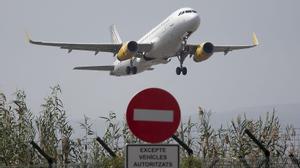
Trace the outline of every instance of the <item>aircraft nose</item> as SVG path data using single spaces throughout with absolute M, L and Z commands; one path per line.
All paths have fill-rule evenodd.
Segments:
M 195 13 L 195 14 L 190 15 L 188 19 L 186 20 L 190 26 L 193 30 L 194 31 L 199 27 L 200 23 L 200 19 L 199 15 Z
M 196 22 L 198 26 L 200 23 L 200 18 L 198 14 L 196 14 L 194 18 L 195 21 L 196 19 L 195 24 Z
M 195 14 L 192 18 L 193 21 L 191 22 L 195 23 L 196 26 L 197 24 L 197 28 L 199 26 L 200 22 L 200 18 L 198 14 Z

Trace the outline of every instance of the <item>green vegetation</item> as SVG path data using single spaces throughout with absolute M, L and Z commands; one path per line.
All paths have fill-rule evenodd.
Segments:
M 32 148 L 30 141 L 35 141 L 50 157 L 54 159 L 56 164 L 62 167 L 75 164 L 81 167 L 91 166 L 94 167 L 112 167 L 114 168 L 123 167 L 125 155 L 123 150 L 125 145 L 131 143 L 141 143 L 141 141 L 134 137 L 129 130 L 124 120 L 121 123 L 114 112 L 109 112 L 107 116 L 100 116 L 106 124 L 106 129 L 101 138 L 112 150 L 116 152 L 117 157 L 113 158 L 106 152 L 96 140 L 96 135 L 92 130 L 93 126 L 90 120 L 87 116 L 83 116 L 83 121 L 80 126 L 85 136 L 78 138 L 72 137 L 74 131 L 68 120 L 61 96 L 61 90 L 59 86 L 51 87 L 51 92 L 44 100 L 39 115 L 34 116 L 28 107 L 26 101 L 26 95 L 24 91 L 18 89 L 13 95 L 13 99 L 8 101 L 4 93 L 0 93 L 0 166 L 10 166 L 29 167 L 35 165 L 40 165 L 47 166 L 47 160 L 40 155 L 37 151 Z M 193 156 L 189 156 L 184 149 L 180 149 L 181 167 L 208 167 L 232 165 L 239 167 L 260 167 L 266 162 L 263 153 L 255 143 L 244 133 L 246 129 L 250 130 L 263 144 L 270 152 L 270 163 L 275 164 L 280 163 L 286 166 L 292 162 L 288 156 L 292 154 L 295 158 L 299 158 L 300 150 L 296 140 L 296 130 L 290 125 L 284 128 L 280 124 L 279 120 L 274 111 L 267 114 L 265 118 L 260 117 L 256 120 L 248 119 L 246 115 L 238 117 L 230 122 L 226 127 L 222 126 L 218 129 L 212 128 L 210 118 L 211 112 L 199 108 L 198 113 L 198 119 L 182 122 L 176 134 L 178 138 L 185 142 L 194 152 Z M 174 140 L 170 139 L 164 143 L 176 143 Z

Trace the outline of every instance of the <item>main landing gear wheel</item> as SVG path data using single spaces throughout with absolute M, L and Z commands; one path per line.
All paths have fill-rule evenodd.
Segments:
M 126 68 L 126 72 L 128 76 L 131 72 L 131 69 L 128 65 Z
M 181 69 L 182 68 L 178 67 L 176 69 L 176 74 L 179 75 L 181 74 Z
M 186 67 L 182 67 L 182 69 L 181 70 L 183 75 L 186 75 L 187 73 L 187 68 Z
M 176 70 L 176 74 L 179 75 L 182 73 L 184 75 L 188 74 L 187 73 L 187 68 L 186 67 L 182 67 L 181 69 L 181 67 L 177 67 Z
M 131 66 L 127 66 L 126 69 L 126 74 L 128 75 L 132 73 L 132 74 L 136 74 L 137 72 L 137 67 L 135 66 L 129 67 Z
M 135 66 L 133 66 L 131 70 L 132 70 L 132 74 L 136 74 L 137 72 L 137 67 Z

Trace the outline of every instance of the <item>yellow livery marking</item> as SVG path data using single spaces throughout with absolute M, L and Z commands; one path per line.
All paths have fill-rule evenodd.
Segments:
M 256 35 L 254 31 L 252 37 L 253 46 L 254 44 L 255 46 L 259 45 L 259 43 Z
M 117 52 L 117 56 L 118 60 L 123 61 L 131 58 L 134 54 L 134 53 L 129 51 L 127 48 L 127 45 L 129 44 L 123 44 L 118 53 Z
M 31 40 L 30 36 L 28 32 L 25 32 L 26 42 L 30 42 Z

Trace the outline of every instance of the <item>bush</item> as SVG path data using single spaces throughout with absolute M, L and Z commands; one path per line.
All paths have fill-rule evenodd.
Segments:
M 43 165 L 47 163 L 45 159 L 33 149 L 29 142 L 33 140 L 37 141 L 42 150 L 55 160 L 57 165 L 67 166 L 73 164 L 86 165 L 91 165 L 95 167 L 111 167 L 116 168 L 124 166 L 124 148 L 126 144 L 135 143 L 143 143 L 134 136 L 133 136 L 125 122 L 119 122 L 115 113 L 111 112 L 106 116 L 100 116 L 106 123 L 106 130 L 102 138 L 108 145 L 117 154 L 117 158 L 112 158 L 101 146 L 95 139 L 96 137 L 92 130 L 93 124 L 87 116 L 84 116 L 84 120 L 80 125 L 85 135 L 76 139 L 72 138 L 73 128 L 68 124 L 67 113 L 64 108 L 59 85 L 51 88 L 51 92 L 45 99 L 41 107 L 42 109 L 39 115 L 33 116 L 26 103 L 26 95 L 24 91 L 17 90 L 12 101 L 8 101 L 5 95 L 0 92 L 0 166 L 18 166 Z M 285 166 L 293 163 L 297 165 L 297 158 L 299 158 L 300 150 L 296 143 L 299 143 L 296 138 L 296 130 L 290 125 L 283 129 L 274 110 L 266 115 L 264 119 L 260 117 L 256 120 L 249 120 L 246 115 L 238 117 L 230 122 L 226 128 L 222 126 L 218 129 L 212 128 L 210 119 L 211 113 L 199 107 L 199 119 L 193 122 L 190 118 L 186 122 L 182 122 L 176 134 L 179 138 L 187 144 L 194 152 L 193 156 L 189 156 L 181 147 L 180 161 L 180 167 L 213 167 L 217 165 L 234 165 L 248 167 L 260 167 L 265 161 L 263 153 L 255 143 L 247 136 L 244 133 L 246 129 L 250 130 L 255 137 L 270 151 L 272 163 L 276 164 L 281 163 Z M 163 143 L 175 143 L 171 138 Z M 292 159 L 286 158 L 293 155 Z

